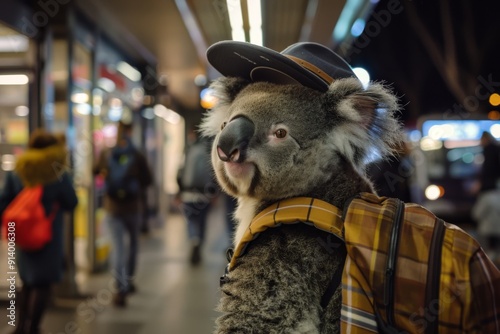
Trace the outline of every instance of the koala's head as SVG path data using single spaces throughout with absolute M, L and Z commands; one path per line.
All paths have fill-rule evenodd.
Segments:
M 253 80 L 243 77 L 223 77 L 212 83 L 211 87 L 218 98 L 217 106 L 207 113 L 201 127 L 204 135 L 214 137 L 212 152 L 212 161 L 217 178 L 224 190 L 235 197 L 250 197 L 259 200 L 275 200 L 308 194 L 344 172 L 347 165 L 362 177 L 367 156 L 375 151 L 382 156 L 391 154 L 391 147 L 402 138 L 399 124 L 392 114 L 399 108 L 396 97 L 381 84 L 371 84 L 365 89 L 357 78 L 344 76 L 321 88 L 291 83 L 271 83 L 266 80 Z

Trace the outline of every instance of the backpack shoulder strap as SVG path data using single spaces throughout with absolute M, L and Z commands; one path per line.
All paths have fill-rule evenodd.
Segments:
M 343 241 L 343 223 L 341 210 L 334 206 L 321 200 L 307 197 L 299 197 L 284 200 L 276 203 L 268 207 L 255 216 L 250 225 L 236 247 L 228 268 L 232 269 L 236 262 L 236 259 L 243 254 L 247 245 L 262 232 L 271 227 L 275 227 L 284 224 L 292 224 L 298 221 L 308 224 L 310 224 L 319 229 L 333 234 Z

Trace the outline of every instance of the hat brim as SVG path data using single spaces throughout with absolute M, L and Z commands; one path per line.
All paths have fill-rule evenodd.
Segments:
M 271 49 L 264 47 L 244 42 L 232 41 L 221 41 L 214 44 L 207 49 L 207 59 L 212 66 L 224 76 L 233 77 L 239 77 L 251 81 L 265 81 L 278 84 L 299 84 L 317 90 L 325 92 L 330 85 L 317 76 L 285 56 Z

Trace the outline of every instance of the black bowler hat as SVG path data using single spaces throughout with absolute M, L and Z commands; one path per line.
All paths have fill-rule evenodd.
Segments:
M 244 42 L 232 41 L 221 41 L 210 46 L 207 51 L 207 58 L 211 65 L 223 75 L 231 77 L 240 77 L 250 81 L 265 81 L 278 84 L 300 84 L 322 92 L 327 91 L 328 87 L 335 79 L 352 77 L 356 77 L 349 64 L 338 55 L 328 48 L 320 44 L 309 42 L 296 43 L 288 47 L 280 53 L 268 48 Z

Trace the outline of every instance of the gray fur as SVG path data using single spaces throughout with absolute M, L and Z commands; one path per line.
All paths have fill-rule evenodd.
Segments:
M 304 196 L 319 198 L 341 208 L 347 199 L 362 191 L 374 191 L 364 174 L 365 163 L 371 153 L 376 152 L 381 156 L 391 155 L 393 146 L 403 138 L 400 126 L 393 115 L 399 108 L 396 97 L 383 84 L 373 83 L 365 91 L 357 79 L 341 79 L 334 82 L 325 94 L 297 85 L 277 85 L 263 82 L 251 83 L 232 78 L 221 78 L 212 84 L 219 98 L 218 106 L 207 113 L 201 128 L 205 136 L 215 136 L 212 154 L 212 161 L 218 181 L 226 192 L 238 198 L 237 218 L 238 226 L 234 242 L 238 241 L 256 213 L 271 203 L 286 198 Z M 216 334 L 235 333 L 338 333 L 341 301 L 340 287 L 326 309 L 321 309 L 320 300 L 335 270 L 341 270 L 343 264 L 337 253 L 325 246 L 328 234 L 303 224 L 270 229 L 252 242 L 245 255 L 238 260 L 235 269 L 229 273 L 229 282 L 224 285 L 219 310 L 226 313 L 217 320 Z M 245 116 L 255 124 L 255 133 L 249 141 L 245 160 L 236 174 L 228 171 L 228 164 L 218 158 L 217 143 L 224 122 L 229 122 L 238 116 Z M 281 140 L 273 135 L 277 129 L 285 129 L 288 135 Z

